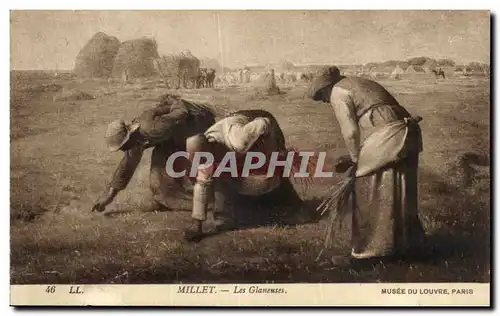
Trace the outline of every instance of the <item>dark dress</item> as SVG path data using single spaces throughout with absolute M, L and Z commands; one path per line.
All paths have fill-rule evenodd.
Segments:
M 215 115 L 207 107 L 182 100 L 177 100 L 170 106 L 159 106 L 145 111 L 133 121 L 139 123 L 139 132 L 143 137 L 144 141 L 142 146 L 138 146 L 126 151 L 111 180 L 110 186 L 119 191 L 125 189 L 131 179 L 141 160 L 144 150 L 154 147 L 151 158 L 150 173 L 150 187 L 154 199 L 159 205 L 169 208 L 174 208 L 185 203 L 176 203 L 179 198 L 191 199 L 190 195 L 185 193 L 185 185 L 190 183 L 184 178 L 170 178 L 165 169 L 168 157 L 176 151 L 186 151 L 186 139 L 198 133 L 202 133 L 210 126 L 215 123 Z M 173 170 L 179 171 L 188 165 L 187 160 L 177 159 Z

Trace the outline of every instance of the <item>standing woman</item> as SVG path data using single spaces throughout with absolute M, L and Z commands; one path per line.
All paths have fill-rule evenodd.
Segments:
M 354 181 L 354 200 L 355 206 L 352 219 L 352 246 L 351 257 L 355 259 L 364 259 L 403 255 L 415 246 L 423 242 L 425 235 L 418 213 L 418 165 L 419 155 L 422 150 L 422 137 L 418 122 L 386 89 L 376 82 L 364 78 L 341 76 L 339 69 L 334 66 L 324 69 L 311 83 L 309 89 L 309 98 L 331 104 L 340 127 L 343 138 L 354 166 L 351 170 Z

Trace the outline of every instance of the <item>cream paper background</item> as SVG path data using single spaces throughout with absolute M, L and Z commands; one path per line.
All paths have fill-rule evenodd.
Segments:
M 44 292 L 48 285 L 11 285 L 11 305 L 67 305 L 80 306 L 84 305 L 101 306 L 490 306 L 490 285 L 477 283 L 409 284 L 399 283 L 377 283 L 375 284 L 218 284 L 202 284 L 198 286 L 215 286 L 215 294 L 189 294 L 177 293 L 179 288 L 191 284 L 169 285 L 79 285 L 80 290 L 84 294 L 69 294 L 70 285 L 56 285 L 56 293 L 52 294 Z M 271 294 L 249 293 L 251 286 L 262 288 L 284 288 L 286 294 Z M 421 294 L 422 290 L 447 289 L 449 294 Z M 382 294 L 382 289 L 396 289 L 405 290 L 407 294 Z M 452 294 L 452 289 L 471 289 L 474 294 Z M 246 293 L 235 293 L 235 286 L 239 289 L 246 289 Z M 418 294 L 409 294 L 409 289 L 416 290 Z M 220 290 L 230 290 L 224 293 Z M 75 284 L 72 291 L 76 290 Z

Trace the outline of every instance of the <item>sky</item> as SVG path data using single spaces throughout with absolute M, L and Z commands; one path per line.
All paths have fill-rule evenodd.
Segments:
M 285 59 L 296 64 L 322 63 L 341 64 L 360 64 L 390 60 L 405 60 L 412 57 L 427 56 L 434 58 L 450 58 L 459 63 L 467 63 L 473 61 L 490 62 L 490 16 L 488 11 L 11 11 L 11 68 L 16 70 L 29 69 L 73 69 L 77 53 L 96 32 L 103 32 L 124 41 L 145 36 L 156 38 L 160 54 L 176 53 L 188 49 L 198 58 L 216 58 L 227 67 L 240 67 L 244 65 L 274 63 Z

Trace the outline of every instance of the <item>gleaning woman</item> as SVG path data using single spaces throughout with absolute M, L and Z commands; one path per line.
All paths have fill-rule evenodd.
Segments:
M 351 259 L 369 259 L 407 254 L 415 246 L 419 245 L 423 242 L 425 235 L 418 213 L 418 173 L 419 155 L 422 150 L 422 136 L 418 122 L 420 117 L 413 118 L 384 87 L 374 81 L 358 77 L 341 76 L 339 68 L 332 66 L 324 68 L 311 83 L 309 89 L 309 97 L 314 100 L 329 103 L 332 107 L 350 156 L 350 168 L 346 171 L 348 177 L 323 204 L 323 211 L 330 211 L 330 225 L 326 235 L 325 247 L 330 246 L 340 222 L 348 214 L 352 220 L 352 242 Z

